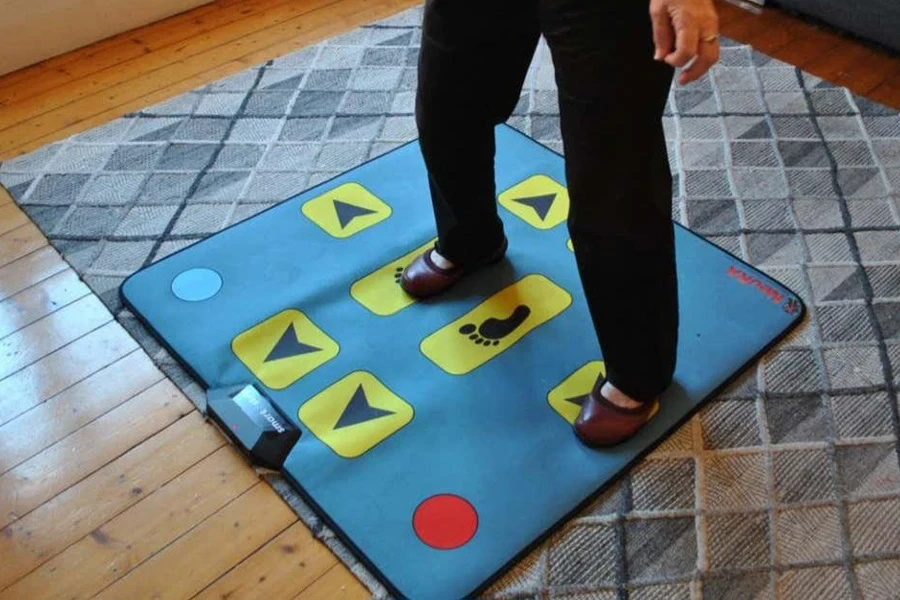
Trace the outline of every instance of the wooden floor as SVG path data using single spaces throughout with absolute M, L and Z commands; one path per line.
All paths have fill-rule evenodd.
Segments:
M 268 486 L 260 481 L 217 432 L 205 424 L 190 402 L 163 376 L 7 196 L 0 196 L 0 600 L 107 598 L 111 599 L 180 598 L 352 599 L 368 597 L 367 592 L 305 528 Z M 0 159 L 11 157 L 415 4 L 414 0 L 222 0 L 196 10 L 0 78 Z M 768 9 L 756 15 L 721 2 L 722 33 L 882 103 L 900 108 L 900 59 Z

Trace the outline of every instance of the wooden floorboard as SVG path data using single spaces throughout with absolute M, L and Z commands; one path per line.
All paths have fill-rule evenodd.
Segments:
M 68 269 L 58 273 L 35 285 L 22 291 L 10 298 L 0 301 L 0 339 L 18 331 L 90 294 L 90 290 L 79 278 L 75 271 Z
M 38 405 L 16 418 L 0 426 L 0 475 L 17 466 L 79 430 L 162 380 L 164 376 L 143 352 L 134 352 L 97 371 L 46 402 Z
M 196 596 L 194 600 L 220 600 L 224 598 L 238 598 L 250 600 L 266 600 L 277 597 L 293 597 L 300 594 L 337 564 L 337 559 L 325 546 L 315 542 L 309 529 L 299 521 L 268 542 L 265 546 L 224 575 Z
M 205 425 L 197 413 L 193 412 L 155 435 L 12 523 L 0 531 L 0 553 L 5 558 L 0 564 L 0 592 L 79 540 L 102 526 L 223 446 L 225 442 L 218 433 Z M 189 558 L 202 563 L 203 553 Z
M 365 589 L 313 535 L 166 378 L 85 286 L 22 211 L 0 191 L 0 600 L 119 598 L 357 600 L 368 596 Z M 0 161 L 66 137 L 417 4 L 414 0 L 220 0 L 153 25 L 128 32 L 0 78 Z M 900 56 L 771 9 L 750 12 L 719 1 L 722 34 L 888 106 L 900 108 Z
M 294 600 L 363 600 L 371 596 L 366 590 L 342 565 L 336 565 L 302 592 L 296 596 Z
M 0 476 L 0 528 L 8 525 L 114 460 L 176 421 L 192 410 L 192 406 L 169 380 L 163 380 L 118 407 L 53 445 L 44 451 Z
M 132 69 L 124 70 L 131 78 L 121 82 L 117 74 L 109 81 L 104 79 L 98 85 L 78 86 L 67 96 L 56 89 L 53 94 L 35 96 L 33 100 L 39 114 L 29 117 L 17 104 L 8 109 L 10 117 L 0 116 L 0 155 L 15 155 L 55 137 L 61 130 L 70 133 L 88 128 L 83 126 L 98 114 L 119 116 L 134 107 L 146 106 L 148 97 L 156 90 L 164 87 L 172 93 L 188 91 L 198 86 L 197 78 L 207 82 L 238 72 L 285 52 L 284 47 L 301 47 L 325 38 L 351 25 L 364 23 L 380 13 L 410 5 L 409 0 L 372 0 L 352 2 L 345 0 L 306 0 L 281 5 L 285 13 L 269 17 L 269 26 L 262 29 L 239 30 L 238 23 L 223 29 L 221 40 L 218 31 L 185 42 L 183 52 L 188 56 L 160 60 L 152 53 L 135 61 Z M 117 67 L 113 73 L 123 71 Z
M 900 85 L 892 87 L 890 82 L 900 77 L 900 55 L 873 44 L 862 42 L 851 35 L 789 15 L 774 9 L 764 9 L 758 16 L 726 2 L 717 1 L 720 14 L 731 16 L 734 21 L 723 20 L 722 32 L 726 37 L 751 45 L 756 49 L 774 58 L 802 68 L 812 74 L 896 109 L 900 109 Z M 744 13 L 743 19 L 732 15 Z
M 110 39 L 49 60 L 16 72 L 7 77 L 6 86 L 0 89 L 0 108 L 23 102 L 48 91 L 60 92 L 63 87 L 114 68 L 121 70 L 127 62 L 147 54 L 158 54 L 160 50 L 214 31 L 220 28 L 268 9 L 277 3 L 251 0 L 229 0 L 205 5 L 195 10 L 176 15 L 152 27 L 133 32 L 126 32 Z M 238 10 L 234 9 L 237 4 L 241 5 Z
M 64 270 L 68 267 L 55 250 L 48 246 L 44 246 L 38 250 L 20 258 L 0 268 L 0 300 L 4 300 Z
M 14 373 L 0 381 L 0 425 L 49 399 L 136 349 L 138 345 L 118 323 L 111 322 L 102 327 Z
M 34 600 L 70 600 L 90 598 L 113 584 L 258 483 L 258 479 L 232 447 L 223 447 L 198 462 L 144 499 L 80 539 L 55 557 L 46 562 L 0 594 L 0 600 L 27 598 Z
M 301 3 L 288 0 L 256 0 L 265 7 L 262 11 L 221 26 L 205 34 L 193 35 L 182 42 L 163 46 L 147 54 L 141 54 L 83 78 L 52 88 L 53 94 L 33 94 L 26 97 L 27 101 L 11 102 L 0 113 L 0 133 L 15 125 L 29 121 L 64 107 L 75 113 L 82 112 L 84 104 L 96 106 L 104 102 L 95 96 L 99 93 L 105 94 L 107 101 L 120 101 L 159 87 L 161 81 L 170 81 L 205 70 L 211 61 L 204 55 L 209 52 L 240 52 L 257 32 L 267 31 L 284 23 L 291 24 L 300 19 L 307 19 L 338 0 L 311 0 Z M 62 119 L 69 112 L 58 112 Z M 78 100 L 84 103 L 73 106 Z M 130 96 L 121 96 L 126 91 Z
M 0 235 L 1 235 L 27 224 L 29 221 L 26 215 L 22 212 L 20 208 L 11 202 L 7 196 L 5 197 L 0 197 Z
M 112 320 L 112 316 L 97 296 L 89 295 L 0 340 L 0 378 L 4 378 L 33 363 L 106 324 Z
M 247 491 L 102 592 L 96 598 L 106 600 L 118 600 L 124 598 L 189 598 L 207 586 L 298 520 L 291 508 L 276 495 L 272 488 L 263 482 L 259 482 Z M 186 561 L 184 557 L 202 557 L 202 559 Z
M 10 264 L 47 245 L 46 239 L 40 231 L 34 224 L 29 222 L 10 230 L 0 236 L 0 268 Z

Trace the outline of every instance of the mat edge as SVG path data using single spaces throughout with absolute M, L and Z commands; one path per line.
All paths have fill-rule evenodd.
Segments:
M 466 599 L 483 593 L 501 578 L 515 565 L 541 545 L 568 522 L 588 506 L 689 420 L 714 397 L 744 375 L 748 368 L 779 344 L 803 322 L 808 311 L 805 301 L 792 289 L 761 270 L 672 219 L 673 225 L 708 244 L 737 262 L 782 287 L 793 295 L 800 303 L 800 310 L 793 316 L 793 320 L 768 344 L 737 369 L 733 375 L 707 395 L 653 443 L 639 453 L 603 485 L 592 493 L 581 503 L 555 523 L 473 590 L 461 598 Z M 338 539 L 385 588 L 390 594 L 398 598 L 408 598 L 374 564 L 312 498 L 302 485 L 286 471 L 282 470 L 281 474 L 292 486 L 301 498 L 328 527 Z M 184 361 L 134 307 L 127 297 L 125 287 L 134 277 L 151 268 L 202 242 L 245 223 L 241 221 L 233 224 L 133 273 L 124 280 L 119 288 L 120 300 L 141 324 L 145 326 L 175 360 L 193 377 L 208 390 L 209 384 Z M 328 185 L 354 171 L 386 156 L 418 142 L 418 137 L 384 153 L 360 163 L 352 168 L 281 201 L 250 218 L 255 218 L 264 213 Z M 495 127 L 495 134 L 502 128 L 513 132 L 564 160 L 565 156 L 505 122 Z

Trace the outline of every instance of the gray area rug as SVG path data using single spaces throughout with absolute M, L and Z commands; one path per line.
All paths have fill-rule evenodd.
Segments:
M 674 218 L 796 289 L 811 306 L 807 323 L 743 379 L 714 401 L 591 507 L 536 550 L 486 594 L 486 598 L 648 599 L 900 599 L 900 474 L 897 391 L 900 370 L 900 115 L 727 40 L 719 66 L 701 82 L 673 90 L 665 121 L 678 198 Z M 117 287 L 133 271 L 416 137 L 413 106 L 421 10 L 414 10 L 279 59 L 0 165 L 0 181 L 146 350 L 189 396 L 201 402 L 201 391 L 119 303 Z M 548 51 L 541 45 L 511 125 L 561 152 L 555 85 Z M 273 477 L 273 486 L 379 597 L 382 589 L 280 479 Z

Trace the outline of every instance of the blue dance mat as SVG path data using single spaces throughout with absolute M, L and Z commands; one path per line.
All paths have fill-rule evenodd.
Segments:
M 682 227 L 676 227 L 682 326 L 675 386 L 664 397 L 660 413 L 635 439 L 607 451 L 590 450 L 578 442 L 570 427 L 582 400 L 603 368 L 565 226 L 568 204 L 563 158 L 505 125 L 497 129 L 497 197 L 510 241 L 509 259 L 468 279 L 437 300 L 416 303 L 397 284 L 402 267 L 434 240 L 434 228 L 425 169 L 416 143 L 405 145 L 135 273 L 122 287 L 123 300 L 202 383 L 211 388 L 254 382 L 303 432 L 283 466 L 285 476 L 395 595 L 420 600 L 466 598 L 480 591 L 647 452 L 798 323 L 805 309 L 801 301 L 782 285 Z

